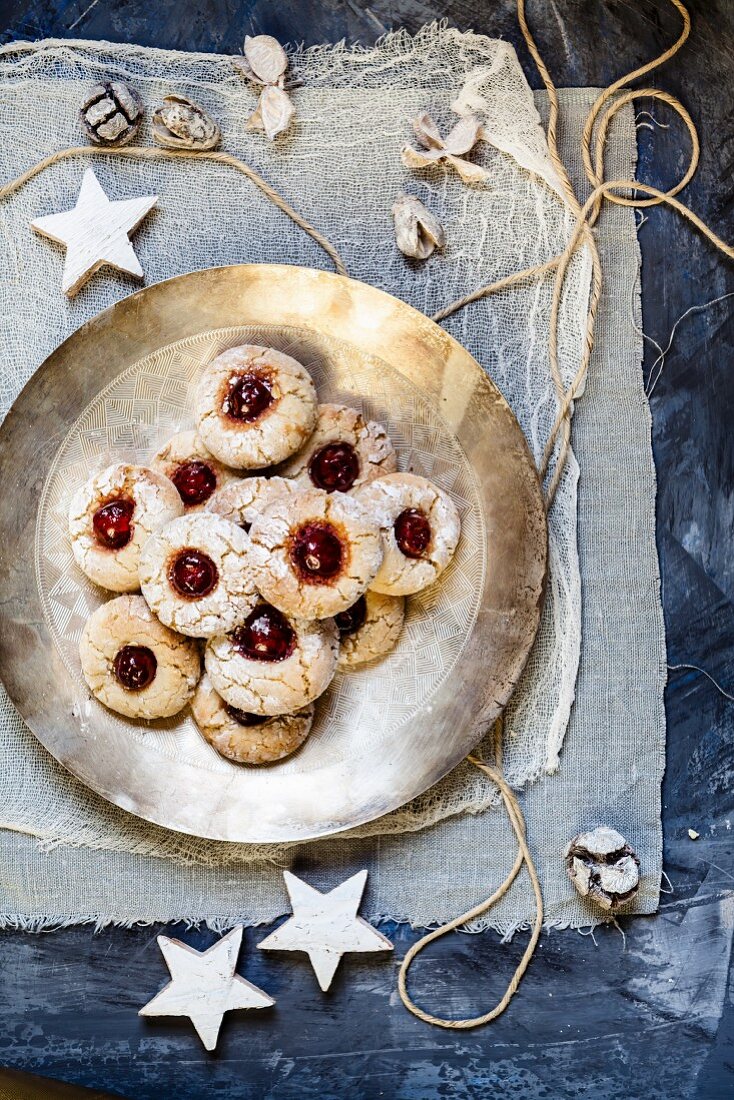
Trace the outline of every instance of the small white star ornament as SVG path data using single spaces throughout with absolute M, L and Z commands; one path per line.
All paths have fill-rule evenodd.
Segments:
M 149 1017 L 172 1016 L 186 1016 L 190 1018 L 206 1049 L 210 1051 L 215 1049 L 224 1013 L 234 1009 L 271 1007 L 275 1002 L 269 995 L 237 974 L 236 966 L 243 933 L 243 926 L 238 926 L 207 950 L 200 952 L 181 942 L 165 936 L 158 936 L 158 943 L 171 975 L 171 981 L 139 1011 L 139 1015 Z
M 362 870 L 326 894 L 322 893 L 289 872 L 283 872 L 294 915 L 257 945 L 259 949 L 281 951 L 302 951 L 308 954 L 320 987 L 324 992 L 328 990 L 342 956 L 349 952 L 363 952 L 388 951 L 393 949 L 392 943 L 357 914 L 367 878 L 367 870 Z
M 92 275 L 104 265 L 109 265 L 123 272 L 142 278 L 144 273 L 130 241 L 130 236 L 157 202 L 158 196 L 147 196 L 117 201 L 109 200 L 92 170 L 88 168 L 85 172 L 75 207 L 71 210 L 42 217 L 31 222 L 32 230 L 65 246 L 66 252 L 61 287 L 68 297 L 73 297 Z

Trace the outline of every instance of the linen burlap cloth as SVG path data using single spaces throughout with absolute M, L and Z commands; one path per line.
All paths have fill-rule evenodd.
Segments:
M 7 46 L 0 53 L 0 175 L 5 181 L 43 156 L 80 141 L 76 112 L 86 86 L 119 77 L 139 87 L 149 107 L 173 91 L 199 101 L 221 124 L 227 148 L 253 165 L 339 249 L 351 274 L 397 295 L 429 315 L 476 287 L 561 252 L 574 221 L 563 203 L 538 116 L 546 113 L 545 94 L 531 94 L 511 46 L 435 24 L 416 35 L 392 34 L 371 51 L 327 46 L 294 55 L 296 124 L 291 135 L 272 144 L 245 127 L 256 98 L 228 58 L 164 52 L 134 46 L 52 41 Z M 635 912 L 655 910 L 661 869 L 660 784 L 664 762 L 664 639 L 654 532 L 655 478 L 640 367 L 639 257 L 633 211 L 616 206 L 605 211 L 597 231 L 606 278 L 589 380 L 574 419 L 574 441 L 550 518 L 550 574 L 542 624 L 529 664 L 505 717 L 504 769 L 510 782 L 520 789 L 551 926 L 592 925 L 597 915 L 575 896 L 563 872 L 561 852 L 573 833 L 603 821 L 620 828 L 642 857 L 643 881 Z M 91 921 L 205 920 L 214 926 L 270 920 L 288 909 L 280 868 L 293 865 L 323 888 L 363 865 L 371 870 L 365 913 L 424 925 L 448 919 L 491 892 L 514 861 L 515 842 L 491 784 L 467 763 L 410 805 L 349 835 L 308 845 L 253 848 L 190 838 L 147 824 L 97 798 L 53 761 L 3 698 L 0 720 L 0 922 L 27 928 Z M 252 260 L 330 267 L 320 248 L 232 168 L 194 161 L 97 160 L 93 167 L 111 198 L 158 193 L 159 209 L 137 232 L 134 243 L 149 282 L 204 267 Z M 105 271 L 69 303 L 60 293 L 61 253 L 29 231 L 32 218 L 73 206 L 85 164 L 75 159 L 54 166 L 0 205 L 0 278 L 3 412 L 46 355 L 84 321 L 134 289 L 130 282 Z M 510 403 L 538 459 L 558 407 L 546 359 L 552 279 L 540 279 L 473 304 L 446 321 L 446 327 L 488 370 Z M 415 175 L 401 167 L 399 154 L 413 116 L 427 107 L 448 127 L 456 100 L 481 112 L 489 138 L 476 152 L 491 174 L 486 187 L 469 188 L 444 167 Z M 401 188 L 424 199 L 446 226 L 448 247 L 421 266 L 405 259 L 394 246 L 389 208 Z M 579 252 L 566 284 L 560 320 L 560 363 L 567 384 L 577 370 L 589 289 L 589 257 Z M 576 183 L 581 179 L 579 135 L 594 92 L 562 91 L 561 153 Z M 631 178 L 635 165 L 635 122 L 630 108 L 615 118 L 608 157 L 610 178 Z M 524 877 L 480 923 L 509 934 L 532 916 L 532 894 Z

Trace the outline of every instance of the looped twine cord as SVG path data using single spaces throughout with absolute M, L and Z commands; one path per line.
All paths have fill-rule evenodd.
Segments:
M 492 895 L 455 919 L 432 931 L 415 943 L 407 952 L 401 964 L 398 977 L 398 989 L 402 1002 L 409 1011 L 424 1022 L 448 1029 L 469 1029 L 488 1023 L 504 1012 L 516 991 L 533 955 L 542 930 L 543 914 L 543 897 L 535 866 L 527 845 L 525 821 L 516 797 L 502 775 L 501 757 L 502 735 L 502 718 L 495 723 L 495 739 L 497 762 L 496 768 L 470 755 L 467 759 L 487 776 L 500 790 L 518 845 L 518 852 L 512 867 L 505 879 Z M 524 862 L 526 864 L 533 890 L 536 907 L 535 919 L 530 940 L 503 996 L 489 1012 L 476 1017 L 452 1020 L 432 1015 L 415 1004 L 407 990 L 407 972 L 416 955 L 430 943 L 472 920 L 488 910 L 508 892 L 518 875 Z
M 683 28 L 676 42 L 656 58 L 618 79 L 601 93 L 590 110 L 582 135 L 582 155 L 586 174 L 592 189 L 592 203 L 581 208 L 558 151 L 557 136 L 559 105 L 556 89 L 530 31 L 525 14 L 525 0 L 517 0 L 518 20 L 527 46 L 546 88 L 550 107 L 547 135 L 549 154 L 559 177 L 568 205 L 577 218 L 577 227 L 572 238 L 573 246 L 542 264 L 515 273 L 478 289 L 450 304 L 432 317 L 437 323 L 475 300 L 555 271 L 549 334 L 549 365 L 559 404 L 558 413 L 550 432 L 539 467 L 541 479 L 545 479 L 560 438 L 555 465 L 545 494 L 547 509 L 551 507 L 562 474 L 570 443 L 570 423 L 573 401 L 587 372 L 593 345 L 595 320 L 602 287 L 602 275 L 598 252 L 592 231 L 599 215 L 604 197 L 617 204 L 636 207 L 667 204 L 684 216 L 725 255 L 731 256 L 731 250 L 693 212 L 672 198 L 690 182 L 698 165 L 700 146 L 696 128 L 689 113 L 676 97 L 654 88 L 632 89 L 617 97 L 617 92 L 631 81 L 653 71 L 674 56 L 686 41 L 690 32 L 690 18 L 681 0 L 667 0 L 682 16 Z M 646 186 L 634 180 L 622 180 L 605 183 L 603 179 L 604 151 L 609 126 L 615 114 L 631 101 L 640 97 L 656 99 L 667 104 L 678 113 L 685 124 L 691 141 L 691 151 L 688 166 L 682 178 L 666 192 Z M 564 386 L 558 362 L 558 322 L 563 286 L 573 252 L 580 246 L 589 247 L 593 268 L 592 286 L 580 367 L 567 390 Z M 646 199 L 630 197 L 634 190 L 649 195 Z
M 315 241 L 329 256 L 339 274 L 347 276 L 348 272 L 336 248 L 313 226 L 304 218 L 255 170 L 245 162 L 231 154 L 220 151 L 173 150 L 150 146 L 140 147 L 133 146 L 100 148 L 93 146 L 80 146 L 61 150 L 41 160 L 19 176 L 0 187 L 0 201 L 4 199 L 47 168 L 58 162 L 76 156 L 117 156 L 141 159 L 174 158 L 190 157 L 199 160 L 206 160 L 230 166 L 242 173 L 261 190 L 274 205 L 289 217 Z
M 547 137 L 550 156 L 559 177 L 570 208 L 577 218 L 575 227 L 563 252 L 541 265 L 515 273 L 479 289 L 446 307 L 432 318 L 437 323 L 473 301 L 555 270 L 549 334 L 549 363 L 560 406 L 540 464 L 540 477 L 544 479 L 560 437 L 556 464 L 546 491 L 546 507 L 550 508 L 561 477 L 570 442 L 570 424 L 573 401 L 587 371 L 593 345 L 595 320 L 602 287 L 602 270 L 592 231 L 605 200 L 634 207 L 667 204 L 689 221 L 725 256 L 734 260 L 734 249 L 711 231 L 699 217 L 674 197 L 691 179 L 696 170 L 700 149 L 696 128 L 688 112 L 675 97 L 652 88 L 630 90 L 613 100 L 599 121 L 595 140 L 593 132 L 603 106 L 626 84 L 656 68 L 675 55 L 687 39 L 691 28 L 688 13 L 680 0 L 668 0 L 683 17 L 683 30 L 674 44 L 660 56 L 614 82 L 600 94 L 591 109 L 582 134 L 582 153 L 586 175 L 593 189 L 582 206 L 576 197 L 557 148 L 559 105 L 555 87 L 530 32 L 525 15 L 525 0 L 517 0 L 518 18 L 525 41 L 546 88 L 550 105 Z M 497 743 L 497 768 L 493 768 L 470 755 L 467 759 L 498 786 L 518 843 L 518 852 L 510 873 L 491 896 L 458 917 L 426 935 L 409 949 L 399 969 L 398 988 L 403 1005 L 422 1021 L 447 1029 L 469 1029 L 489 1022 L 503 1013 L 514 995 L 534 953 L 541 932 L 543 917 L 542 892 L 527 844 L 525 823 L 518 801 L 502 775 L 501 740 Z M 525 862 L 534 892 L 536 911 L 532 934 L 521 960 L 499 1002 L 486 1014 L 466 1019 L 446 1019 L 426 1012 L 413 1001 L 407 990 L 407 973 L 414 959 L 428 944 L 485 912 L 509 890 Z M 680 181 L 667 192 L 634 180 L 603 181 L 604 144 L 611 118 L 627 103 L 641 95 L 668 103 L 684 121 L 691 137 L 691 155 L 688 167 Z M 564 280 L 576 248 L 588 245 L 591 254 L 593 273 L 583 350 L 579 368 L 567 391 L 563 385 L 558 362 L 558 320 Z M 648 196 L 645 200 L 629 197 L 634 190 Z M 494 729 L 501 739 L 501 722 Z

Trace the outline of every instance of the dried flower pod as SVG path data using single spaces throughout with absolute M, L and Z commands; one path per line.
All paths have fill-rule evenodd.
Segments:
M 445 240 L 444 230 L 438 220 L 426 207 L 422 202 L 413 196 L 402 194 L 396 200 L 392 208 L 397 246 L 405 255 L 422 260 L 433 254 L 434 249 L 443 247 Z
M 288 59 L 284 49 L 274 37 L 267 35 L 246 36 L 244 43 L 244 53 L 249 71 L 248 78 L 262 85 L 278 85 L 282 87 L 285 72 L 288 66 Z
M 131 141 L 138 131 L 143 120 L 144 110 L 143 102 L 136 90 L 121 81 L 112 81 L 95 85 L 87 94 L 80 109 L 80 121 L 89 139 L 99 145 L 123 145 Z
M 295 113 L 295 109 L 288 95 L 283 89 L 273 86 L 267 86 L 262 91 L 256 109 L 247 121 L 247 128 L 263 130 L 271 141 L 280 133 L 287 129 Z
M 413 120 L 413 128 L 421 148 L 416 148 L 408 144 L 403 147 L 401 154 L 402 163 L 408 168 L 422 168 L 441 162 L 447 163 L 454 167 L 464 181 L 473 184 L 483 182 L 488 176 L 487 169 L 464 159 L 463 155 L 471 150 L 481 136 L 482 124 L 476 116 L 470 115 L 460 118 L 445 139 L 442 138 L 435 122 L 427 112 L 423 112 Z
M 620 832 L 602 825 L 590 832 L 579 834 L 569 844 L 564 854 L 567 872 L 578 893 L 608 911 L 617 909 L 631 900 L 638 893 L 640 860 Z
M 153 140 L 164 148 L 199 150 L 203 151 L 216 148 L 221 140 L 221 132 L 214 120 L 199 106 L 186 98 L 178 95 L 167 95 L 162 104 L 154 110 L 152 118 Z

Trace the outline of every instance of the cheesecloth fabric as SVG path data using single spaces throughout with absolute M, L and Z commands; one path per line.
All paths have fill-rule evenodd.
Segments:
M 573 224 L 547 152 L 536 104 L 545 110 L 544 96 L 531 94 L 512 47 L 503 42 L 433 24 L 414 37 L 392 34 L 371 50 L 322 46 L 294 55 L 296 124 L 290 136 L 272 145 L 244 125 L 257 99 L 227 57 L 175 53 L 126 45 L 54 41 L 6 46 L 0 52 L 0 173 L 5 180 L 54 150 L 80 142 L 76 113 L 86 87 L 102 79 L 124 78 L 139 88 L 149 108 L 171 91 L 199 101 L 221 124 L 226 147 L 256 168 L 340 250 L 351 275 L 387 290 L 429 314 L 477 287 L 560 252 Z M 373 913 L 424 923 L 453 916 L 476 884 L 496 874 L 492 850 L 513 857 L 497 812 L 470 819 L 497 799 L 479 772 L 466 764 L 411 804 L 346 836 L 383 838 L 376 841 L 338 838 L 289 852 L 288 846 L 244 846 L 198 840 L 149 825 L 104 802 L 56 765 L 4 699 L 0 720 L 0 827 L 0 840 L 6 872 L 1 919 L 26 926 L 87 919 L 124 921 L 183 917 L 225 923 L 233 916 L 232 888 L 251 867 L 259 889 L 245 901 L 240 887 L 236 913 L 252 922 L 270 919 L 284 908 L 279 876 L 267 863 L 284 865 L 296 858 L 334 867 L 355 861 L 373 866 Z M 328 268 L 328 259 L 308 237 L 235 171 L 212 163 L 96 159 L 94 169 L 111 198 L 158 193 L 159 208 L 133 239 L 149 283 L 206 266 L 268 260 Z M 108 272 L 95 276 L 71 303 L 60 294 L 61 252 L 29 231 L 32 218 L 73 206 L 86 162 L 68 161 L 54 166 L 0 205 L 1 390 L 3 412 L 45 356 L 86 319 L 135 289 L 130 280 Z M 506 714 L 505 773 L 515 788 L 555 770 L 571 710 L 579 661 L 582 607 L 577 534 L 578 462 L 570 453 L 550 518 L 550 574 L 541 629 L 527 668 Z M 538 459 L 557 409 L 546 356 L 552 281 L 545 278 L 478 302 L 446 321 L 446 327 L 488 369 L 513 409 Z M 399 153 L 414 114 L 429 108 L 445 130 L 455 121 L 451 104 L 481 112 L 488 138 L 474 152 L 491 174 L 486 187 L 470 188 L 444 167 L 416 174 L 401 167 Z M 401 256 L 393 242 L 390 207 L 401 189 L 417 195 L 437 213 L 447 232 L 447 249 L 419 266 Z M 560 365 L 567 383 L 578 367 L 591 270 L 586 254 L 577 254 L 567 280 L 560 324 Z M 652 875 L 640 901 L 641 912 L 656 904 L 659 861 L 659 756 L 647 770 L 643 816 L 650 835 L 629 837 L 639 850 L 647 843 Z M 655 708 L 661 699 L 657 573 L 649 500 L 645 499 L 646 565 L 640 583 L 654 588 L 651 658 L 642 674 Z M 460 834 L 473 851 L 471 870 L 442 884 L 414 878 L 423 854 L 449 866 Z M 638 256 L 631 212 L 613 208 L 630 278 L 628 305 L 637 287 Z M 546 815 L 555 825 L 570 796 L 562 776 L 544 782 Z M 642 397 L 635 407 L 637 439 L 654 493 L 647 408 Z M 507 931 L 525 920 L 526 901 L 519 892 L 488 922 Z M 624 173 L 633 166 L 634 130 L 630 111 L 614 121 L 625 148 Z M 571 778 L 578 788 L 597 765 L 598 746 L 586 743 Z M 640 356 L 630 317 L 618 318 L 617 348 L 625 341 L 637 370 Z M 562 886 L 562 913 L 553 922 L 591 922 Z M 569 97 L 569 134 L 577 135 L 590 97 Z M 541 841 L 552 867 L 561 843 L 553 829 Z M 426 834 L 401 840 L 396 834 L 433 826 Z M 598 691 L 585 706 L 605 707 Z M 52 896 L 68 874 L 61 901 Z

